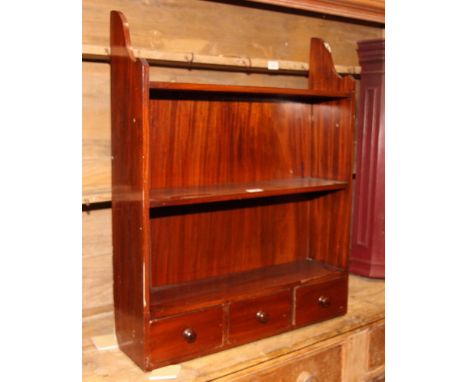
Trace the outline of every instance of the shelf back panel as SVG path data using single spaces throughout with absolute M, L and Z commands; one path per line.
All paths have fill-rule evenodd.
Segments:
M 150 136 L 151 154 L 150 159 L 151 177 L 150 188 L 166 188 L 207 186 L 220 184 L 241 183 L 275 179 L 287 179 L 310 176 L 311 161 L 313 105 L 306 103 L 270 100 L 256 100 L 240 98 L 233 96 L 210 95 L 197 99 L 163 99 L 151 100 L 150 107 L 151 128 Z
M 161 96 L 150 100 L 150 188 L 154 189 L 217 186 L 274 180 L 293 181 L 299 177 L 318 177 L 351 183 L 352 145 L 352 99 L 318 101 L 313 103 L 219 94 L 211 95 L 181 94 L 170 97 L 161 92 Z M 157 286 L 195 280 L 295 261 L 309 257 L 336 266 L 345 267 L 348 243 L 350 191 L 348 187 L 342 191 L 330 193 L 323 197 L 309 195 L 307 201 L 298 196 L 295 202 L 269 205 L 257 200 L 232 209 L 210 210 L 189 214 L 181 205 L 179 210 L 186 212 L 158 216 L 158 207 L 151 220 L 151 286 Z
M 295 195 L 279 198 L 267 198 L 260 200 L 248 200 L 197 205 L 156 208 L 151 210 L 151 257 L 151 286 L 157 286 L 173 284 L 257 269 L 262 267 L 283 264 L 307 258 L 309 251 L 309 211 L 310 195 Z

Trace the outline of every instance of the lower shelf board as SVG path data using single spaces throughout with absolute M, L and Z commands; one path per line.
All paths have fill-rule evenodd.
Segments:
M 345 271 L 311 259 L 305 259 L 292 262 L 235 274 L 173 285 L 158 286 L 151 289 L 151 314 L 152 318 L 164 317 L 210 306 L 222 304 L 228 301 L 235 301 L 268 293 L 297 285 L 321 283 L 345 276 Z

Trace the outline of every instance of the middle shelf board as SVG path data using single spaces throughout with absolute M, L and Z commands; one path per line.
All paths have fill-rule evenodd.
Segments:
M 202 186 L 183 188 L 163 188 L 150 190 L 150 208 L 159 207 L 185 205 L 234 200 L 252 199 L 264 197 L 290 195 L 341 189 L 347 187 L 347 182 L 327 179 L 317 178 L 305 177 L 303 178 L 298 178 L 271 180 L 267 180 L 245 183 Z
M 188 309 L 194 310 L 240 299 L 256 297 L 265 293 L 269 293 L 304 284 L 322 284 L 345 276 L 345 271 L 312 259 L 303 259 L 296 261 L 233 274 L 177 284 L 159 286 L 151 288 L 151 317 L 156 318 L 182 313 Z

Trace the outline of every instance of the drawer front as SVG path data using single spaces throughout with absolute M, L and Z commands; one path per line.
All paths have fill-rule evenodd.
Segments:
M 236 344 L 258 339 L 272 335 L 283 331 L 291 326 L 291 293 L 289 289 L 281 292 L 266 296 L 254 299 L 232 303 L 229 309 L 229 334 L 228 339 L 231 344 Z
M 315 322 L 321 321 L 332 317 L 342 315 L 346 313 L 347 305 L 347 277 L 341 279 L 332 281 L 325 284 L 297 287 L 295 292 L 296 294 L 296 325 L 300 326 Z
M 222 327 L 223 321 L 223 312 L 221 307 L 215 307 L 179 316 L 166 318 L 153 322 L 150 326 L 150 356 L 153 366 L 166 364 L 170 361 L 178 361 L 192 356 L 205 354 L 222 345 L 223 333 Z

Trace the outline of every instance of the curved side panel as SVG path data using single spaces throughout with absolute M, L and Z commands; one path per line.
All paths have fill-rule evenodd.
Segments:
M 354 91 L 355 87 L 354 81 L 350 76 L 342 77 L 337 74 L 328 45 L 321 38 L 312 38 L 310 45 L 309 68 L 309 89 L 314 90 L 349 91 Z
M 149 95 L 149 68 L 147 62 L 135 58 L 131 51 L 128 24 L 122 13 L 115 11 L 111 11 L 111 108 L 112 136 L 111 140 L 112 152 L 112 205 L 114 296 L 116 333 L 120 348 L 143 369 L 147 368 L 145 357 L 145 336 L 149 323 L 149 283 L 148 276 L 149 246 L 148 159 L 149 117 L 148 111 Z
M 122 12 L 118 11 L 111 11 L 110 22 L 111 33 L 110 34 L 111 57 L 126 57 L 132 60 L 132 61 L 136 61 L 132 50 L 129 29 L 128 23 L 125 17 Z

